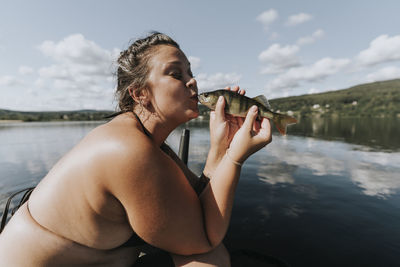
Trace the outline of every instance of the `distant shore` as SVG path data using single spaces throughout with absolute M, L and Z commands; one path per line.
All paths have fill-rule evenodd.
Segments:
M 0 120 L 0 123 L 14 123 L 25 122 L 23 120 Z

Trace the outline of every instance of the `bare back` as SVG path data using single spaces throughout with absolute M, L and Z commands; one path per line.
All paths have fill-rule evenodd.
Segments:
M 23 251 L 24 257 L 29 257 L 29 251 L 33 252 L 32 256 L 45 264 L 48 258 L 50 264 L 61 264 L 67 259 L 66 264 L 74 259 L 83 264 L 93 263 L 110 265 L 110 259 L 117 266 L 127 258 L 131 265 L 139 255 L 136 248 L 125 248 L 119 247 L 132 236 L 133 232 L 125 211 L 119 200 L 114 197 L 105 186 L 105 180 L 111 177 L 104 177 L 104 168 L 113 164 L 113 159 L 108 152 L 115 149 L 122 144 L 125 137 L 134 139 L 136 134 L 146 139 L 140 126 L 135 119 L 122 115 L 107 124 L 98 127 L 91 132 L 56 164 L 36 188 L 28 201 L 9 222 L 0 238 L 0 246 L 4 254 L 2 259 L 11 258 L 11 250 L 20 252 L 19 247 L 24 247 Z M 42 247 L 38 250 L 38 239 Z M 113 175 L 118 176 L 118 172 Z M 60 257 L 56 255 L 65 255 Z M 14 254 L 15 258 L 19 257 Z

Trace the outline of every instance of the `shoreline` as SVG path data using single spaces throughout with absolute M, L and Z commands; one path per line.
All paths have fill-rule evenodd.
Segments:
M 25 122 L 23 120 L 0 120 L 0 123 L 16 123 Z

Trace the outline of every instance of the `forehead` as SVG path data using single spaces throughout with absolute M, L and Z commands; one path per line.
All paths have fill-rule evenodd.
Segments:
M 181 64 L 185 66 L 189 66 L 190 64 L 184 53 L 179 49 L 173 46 L 167 45 L 160 45 L 154 50 L 153 55 L 150 59 L 149 62 L 150 67 L 154 68 L 155 67 L 163 67 L 168 64 L 171 63 L 177 64 Z

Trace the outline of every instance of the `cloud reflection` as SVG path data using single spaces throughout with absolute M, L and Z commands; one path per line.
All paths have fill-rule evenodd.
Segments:
M 257 175 L 261 181 L 265 182 L 269 184 L 274 185 L 280 183 L 286 183 L 293 184 L 294 180 L 292 176 L 292 173 L 296 167 L 292 165 L 288 165 L 284 163 L 280 162 L 280 163 L 273 164 L 269 164 L 265 165 L 261 164 L 257 170 Z
M 396 172 L 392 171 L 389 171 L 385 169 L 381 169 L 381 166 L 374 166 L 373 164 L 361 163 L 351 171 L 351 178 L 353 182 L 363 189 L 362 192 L 367 195 L 372 196 L 376 196 L 381 198 L 385 198 L 391 195 L 396 193 L 400 188 L 400 181 L 398 178 L 399 168 Z
M 260 152 L 259 158 L 263 158 L 266 160 L 260 160 L 260 165 L 257 170 L 257 174 L 262 181 L 273 185 L 279 183 L 295 184 L 294 174 L 300 169 L 305 169 L 310 171 L 313 176 L 334 176 L 348 177 L 354 184 L 360 188 L 365 195 L 383 198 L 387 197 L 400 191 L 400 180 L 396 178 L 400 170 L 400 153 L 391 153 L 364 151 L 357 146 L 340 142 L 332 141 L 327 141 L 310 138 L 296 137 L 292 136 L 288 137 L 275 136 L 274 141 L 264 150 Z

